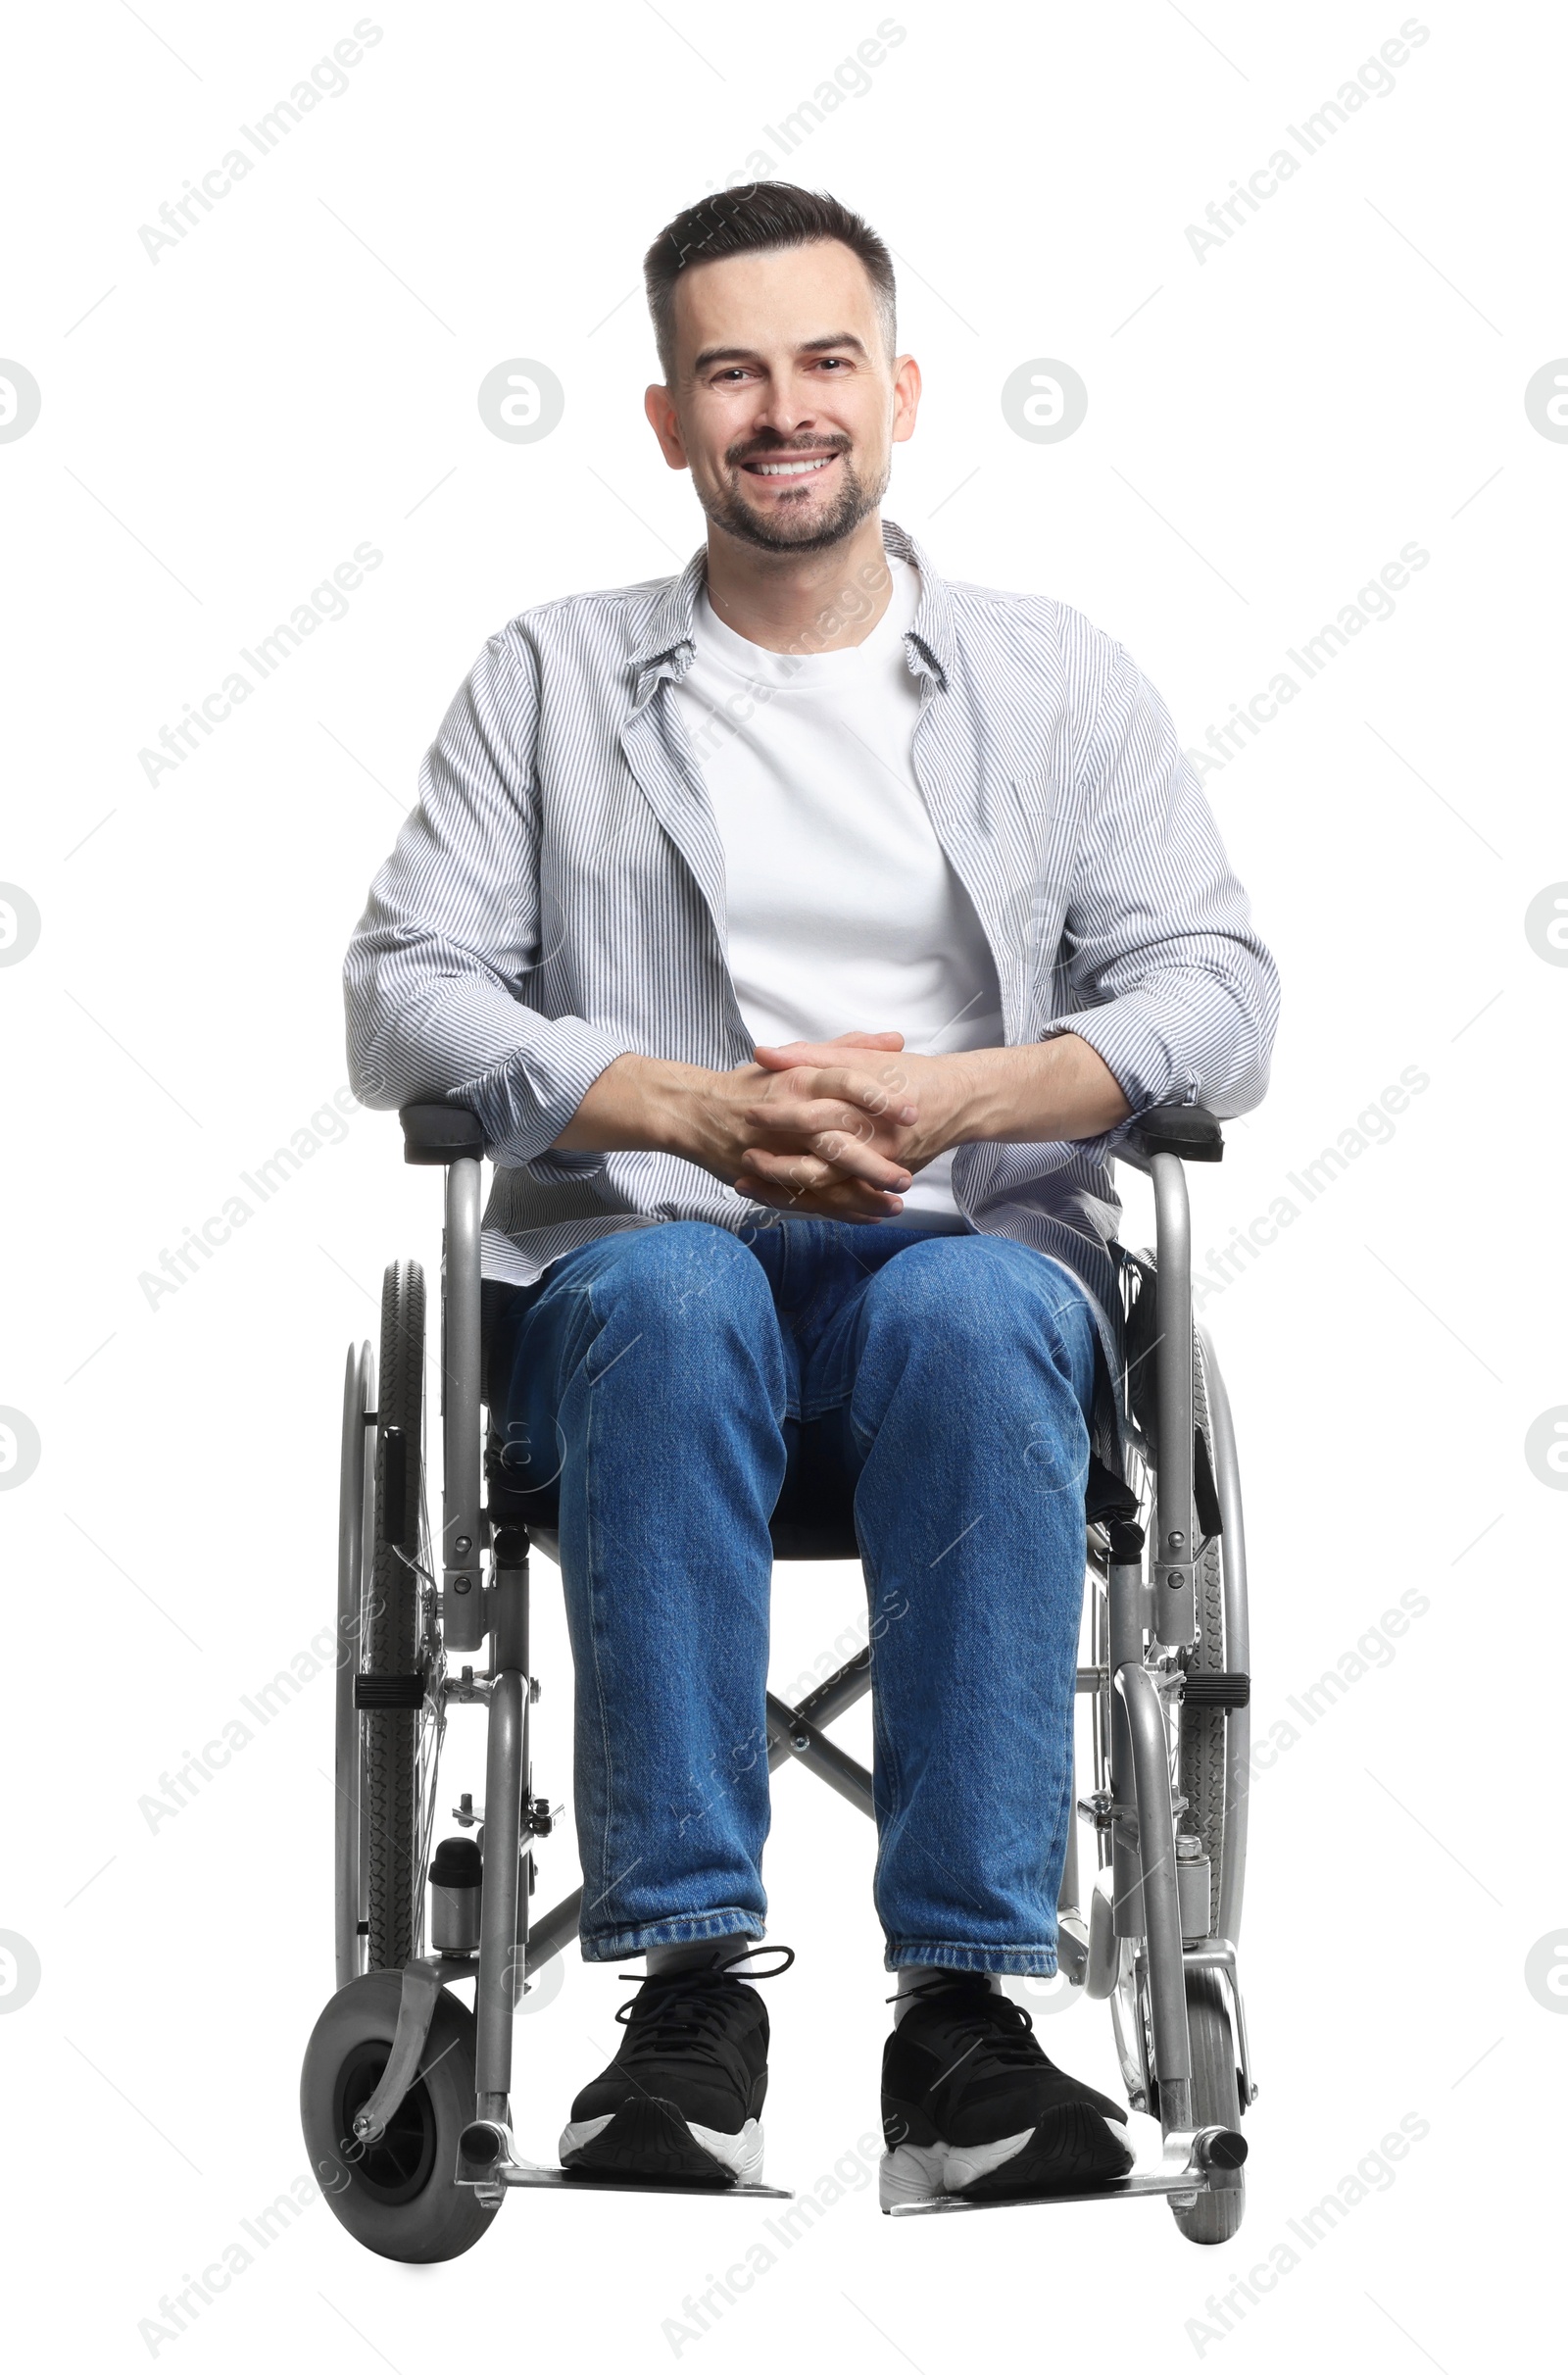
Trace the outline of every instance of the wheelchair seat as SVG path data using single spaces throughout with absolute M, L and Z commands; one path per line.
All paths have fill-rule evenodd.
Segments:
M 785 1560 L 858 1560 L 861 1555 L 855 1527 L 852 1493 L 833 1480 L 795 1474 L 788 1479 L 769 1525 L 775 1559 Z M 530 1540 L 559 1565 L 559 1497 L 553 1488 L 525 1492 L 506 1483 L 501 1464 L 499 1440 L 492 1426 L 486 1448 L 487 1511 L 492 1527 L 514 1524 L 525 1525 Z
M 852 1494 L 841 1485 L 815 1476 L 790 1477 L 769 1522 L 774 1559 L 787 1561 L 858 1560 L 861 1555 L 855 1525 Z M 487 1510 L 492 1526 L 523 1523 L 531 1540 L 558 1565 L 560 1561 L 557 1496 L 552 1492 L 519 1492 L 503 1481 L 497 1439 L 492 1428 L 486 1452 Z M 1139 1505 L 1136 1493 L 1097 1458 L 1091 1457 L 1086 1486 L 1086 1522 L 1107 1524 L 1136 1518 Z

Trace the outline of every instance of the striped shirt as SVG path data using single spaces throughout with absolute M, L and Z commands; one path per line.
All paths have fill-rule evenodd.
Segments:
M 372 1110 L 428 1098 L 472 1108 L 496 1167 L 481 1233 L 484 1276 L 525 1284 L 570 1248 L 610 1231 L 686 1217 L 740 1230 L 781 1217 L 672 1154 L 552 1150 L 596 1077 L 625 1051 L 725 1070 L 754 1055 L 727 966 L 723 849 L 671 687 L 688 671 L 707 556 L 700 548 L 680 576 L 561 599 L 520 614 L 488 641 L 423 759 L 419 798 L 374 880 L 344 963 L 350 1085 Z M 1100 1053 L 1136 1113 L 1166 1101 L 1199 1102 L 1224 1117 L 1249 1111 L 1264 1094 L 1278 1007 L 1278 977 L 1163 703 L 1123 648 L 1065 603 L 942 580 L 912 538 L 884 520 L 884 548 L 918 568 L 922 594 L 905 649 L 921 690 L 911 762 L 939 840 L 977 911 L 996 965 L 1008 1046 L 1073 1030 Z M 973 1226 L 1016 1238 L 1069 1267 L 1091 1293 L 1112 1375 L 1121 1365 L 1112 1133 L 1070 1143 L 966 1142 L 953 1160 L 954 1197 Z M 1118 1436 L 1104 1406 L 1094 1431 L 1102 1458 Z

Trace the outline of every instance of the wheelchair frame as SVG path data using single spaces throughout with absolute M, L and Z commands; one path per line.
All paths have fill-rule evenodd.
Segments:
M 1087 1567 L 1095 1594 L 1092 1663 L 1078 1668 L 1077 1691 L 1093 1699 L 1097 1787 L 1076 1808 L 1095 1836 L 1101 1871 L 1087 1921 L 1081 1908 L 1077 1819 L 1070 1826 L 1060 1896 L 1058 1959 L 1069 1984 L 1111 2002 L 1123 2073 L 1133 2106 L 1158 2112 L 1160 2160 L 1102 2188 L 1041 2200 L 1164 2195 L 1193 2240 L 1221 2241 L 1239 2219 L 1247 2145 L 1228 2117 L 1199 2116 L 1188 2010 L 1194 1975 L 1218 1974 L 1234 2039 L 1237 2110 L 1254 2098 L 1236 1957 L 1245 1873 L 1249 1738 L 1247 1572 L 1239 1473 L 1228 1401 L 1208 1337 L 1193 1330 L 1187 1161 L 1220 1160 L 1220 1126 L 1200 1107 L 1166 1107 L 1143 1117 L 1116 1152 L 1152 1177 L 1156 1218 L 1152 1419 L 1161 1457 L 1143 1438 L 1149 1540 L 1127 1506 L 1086 1525 Z M 446 1167 L 440 1355 L 443 1456 L 439 1575 L 416 1566 L 426 1646 L 422 1713 L 433 1751 L 416 1846 L 415 1953 L 402 1969 L 396 2023 L 381 2075 L 338 2144 L 339 2167 L 382 2139 L 418 2081 L 438 2000 L 455 1981 L 475 1981 L 473 2111 L 458 2142 L 454 2182 L 491 2210 L 513 2187 L 678 2191 L 659 2181 L 586 2180 L 519 2156 L 511 2120 L 513 2017 L 523 1990 L 576 1933 L 581 1888 L 530 1922 L 535 1841 L 551 1828 L 546 1802 L 533 1799 L 529 1760 L 528 1530 L 482 1506 L 480 1252 L 483 1132 L 466 1109 L 418 1104 L 402 1110 L 407 1162 Z M 478 1949 L 423 1951 L 425 1888 L 446 1709 L 457 1704 L 488 1707 Z M 1200 1705 L 1225 1708 L 1224 1814 L 1216 1920 L 1210 1918 L 1210 1871 L 1176 1823 L 1187 1803 L 1175 1778 L 1180 1702 L 1199 1685 L 1187 1662 L 1198 1631 L 1197 1597 L 1217 1539 L 1221 1547 L 1225 1670 L 1203 1674 Z M 366 1977 L 367 1809 L 362 1786 L 361 1708 L 398 1703 L 367 1693 L 356 1657 L 339 1657 L 336 1701 L 335 1950 L 338 1992 Z M 337 1608 L 344 1642 L 354 1639 L 366 1602 L 377 1429 L 373 1356 L 368 1342 L 350 1351 L 345 1381 Z M 794 1707 L 767 1694 L 768 1767 L 798 1762 L 865 1813 L 873 1813 L 871 1773 L 826 1736 L 826 1727 L 872 1687 L 869 1644 Z M 954 2197 L 892 2207 L 894 2217 L 993 2206 Z M 446 1656 L 477 1653 L 489 1639 L 489 1673 L 447 1673 Z M 1233 2198 L 1216 2233 L 1191 2223 L 1204 2198 Z M 1207 1395 L 1207 1432 L 1194 1435 L 1195 1363 Z M 780 2199 L 780 2188 L 735 2185 L 725 2192 Z M 456 1818 L 466 1827 L 482 1820 L 466 1800 Z

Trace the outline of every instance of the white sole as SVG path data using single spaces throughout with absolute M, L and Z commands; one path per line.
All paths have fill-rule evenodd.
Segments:
M 1034 2132 L 1030 2129 L 982 2146 L 960 2147 L 939 2142 L 929 2147 L 903 2146 L 881 2157 L 879 2176 L 879 2202 L 883 2209 L 911 2202 L 925 2202 L 959 2193 L 978 2179 L 993 2173 L 1021 2151 Z
M 736 2182 L 745 2186 L 760 2183 L 763 2161 L 763 2132 L 759 2120 L 749 2119 L 738 2133 L 729 2134 L 685 2121 L 686 2131 L 702 2151 L 733 2172 Z M 559 2158 L 564 2167 L 569 2156 L 603 2134 L 616 2114 L 611 2113 L 567 2124 L 560 2138 Z

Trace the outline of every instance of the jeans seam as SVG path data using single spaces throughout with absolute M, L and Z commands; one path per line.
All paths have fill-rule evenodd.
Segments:
M 1054 1976 L 1058 1968 L 1056 1944 L 1044 1942 L 1004 1945 L 994 1942 L 975 1943 L 937 1939 L 930 1940 L 896 1938 L 890 1935 L 887 1940 L 888 1968 L 901 1967 L 890 1958 L 902 1954 L 914 1964 L 933 1962 L 937 1956 L 964 1957 L 961 1961 L 944 1966 L 971 1970 L 996 1970 L 1017 1976 Z M 1016 1969 L 1023 1964 L 1044 1964 L 1044 1969 Z
M 747 1935 L 760 1939 L 764 1933 L 763 1917 L 742 1906 L 725 1906 L 708 1914 L 661 1916 L 652 1920 L 594 1930 L 579 1930 L 579 1941 L 585 1960 L 605 1960 L 645 1952 L 651 1947 L 700 1942 L 704 1939 Z M 590 1947 L 600 1951 L 590 1954 Z

